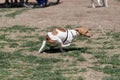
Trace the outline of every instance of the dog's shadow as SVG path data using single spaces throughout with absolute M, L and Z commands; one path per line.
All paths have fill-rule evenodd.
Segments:
M 79 51 L 83 53 L 87 51 L 89 49 L 86 47 L 79 48 L 77 47 L 69 47 L 67 48 L 63 48 L 64 52 L 61 52 L 59 48 L 53 48 L 45 49 L 43 52 L 50 54 L 59 53 L 61 53 L 73 51 Z

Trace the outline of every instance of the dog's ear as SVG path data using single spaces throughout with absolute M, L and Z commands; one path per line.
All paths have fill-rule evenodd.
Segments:
M 80 33 L 78 34 L 80 34 L 84 35 L 87 31 L 88 33 L 88 30 L 90 29 L 86 28 L 80 27 L 82 28 L 75 28 L 76 31 Z
M 89 29 L 84 27 L 80 27 L 82 28 L 78 28 L 74 29 L 80 34 L 78 35 L 88 36 L 86 37 L 91 37 L 92 35 L 89 31 Z

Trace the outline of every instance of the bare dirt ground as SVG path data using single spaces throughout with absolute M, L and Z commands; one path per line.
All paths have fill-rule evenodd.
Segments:
M 53 6 L 45 7 L 47 8 L 42 8 L 32 9 L 28 11 L 23 13 L 23 14 L 18 15 L 14 18 L 1 17 L 0 20 L 0 25 L 1 27 L 15 25 L 27 25 L 32 27 L 45 28 L 50 27 L 54 25 L 56 26 L 59 25 L 83 25 L 89 27 L 93 29 L 97 29 L 99 25 L 104 29 L 114 29 L 119 31 L 120 29 L 120 2 L 119 2 L 116 0 L 109 0 L 109 6 L 108 8 L 100 7 L 93 9 L 95 8 L 91 8 L 90 1 L 91 0 L 74 0 L 76 1 L 70 0 L 61 0 L 61 4 Z

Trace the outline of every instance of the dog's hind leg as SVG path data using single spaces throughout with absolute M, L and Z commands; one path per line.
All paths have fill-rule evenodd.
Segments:
M 46 44 L 46 40 L 45 39 L 42 43 L 42 45 L 40 49 L 39 48 L 39 53 L 41 53 Z

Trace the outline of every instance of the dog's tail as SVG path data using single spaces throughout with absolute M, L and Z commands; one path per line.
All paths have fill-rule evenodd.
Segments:
M 46 40 L 43 40 L 41 48 L 39 49 L 39 53 L 41 53 L 46 44 Z

